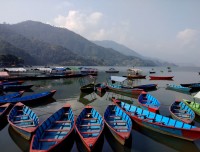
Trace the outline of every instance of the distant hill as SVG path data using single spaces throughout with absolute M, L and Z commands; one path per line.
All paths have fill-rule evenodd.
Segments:
M 121 48 L 126 49 L 126 54 L 124 54 L 116 48 L 107 48 L 100 46 L 73 32 L 65 28 L 60 28 L 39 22 L 31 21 L 27 21 L 12 25 L 6 24 L 0 24 L 0 38 L 15 47 L 22 50 L 28 54 L 34 59 L 37 60 L 37 64 L 45 65 L 49 64 L 50 65 L 83 65 L 90 66 L 88 65 L 115 66 L 156 66 L 160 64 L 152 60 L 141 58 L 139 54 L 133 51 L 132 55 L 129 54 L 130 50 L 124 46 L 121 45 Z
M 143 58 L 142 56 L 133 50 L 132 50 L 129 48 L 121 44 L 117 43 L 113 41 L 107 40 L 104 40 L 100 41 L 91 41 L 94 43 L 100 46 L 107 48 L 111 48 L 121 53 L 122 54 L 129 56 L 133 56 L 141 58 Z
M 157 65 L 153 62 L 149 60 L 144 60 L 137 57 L 129 56 L 124 55 L 113 49 L 109 48 L 105 48 L 97 45 L 88 40 L 81 36 L 65 28 L 60 28 L 38 22 L 30 21 L 27 21 L 16 24 L 7 26 L 8 27 L 12 30 L 24 36 L 29 39 L 36 39 L 43 42 L 64 47 L 88 60 L 91 60 L 99 65 L 127 65 L 150 66 L 154 66 Z
M 61 46 L 51 44 L 40 41 L 35 38 L 29 39 L 24 36 L 20 34 L 19 34 L 10 28 L 10 25 L 0 25 L 0 39 L 5 41 L 3 42 L 8 42 L 13 48 L 10 47 L 9 49 L 12 54 L 19 55 L 19 57 L 21 53 L 25 52 L 31 56 L 27 57 L 22 57 L 25 61 L 28 60 L 28 64 L 35 65 L 49 65 L 47 64 L 53 65 L 57 64 L 58 65 L 99 65 L 97 64 L 91 60 L 87 60 L 84 58 L 80 56 Z M 6 52 L 6 50 L 1 48 L 0 53 L 0 54 Z
M 3 54 L 5 58 L 5 56 L 13 55 L 17 57 L 22 60 L 23 60 L 23 63 L 27 65 L 37 64 L 37 60 L 31 56 L 31 55 L 27 53 L 22 49 L 17 48 L 11 44 L 5 41 L 0 39 L 0 53 L 1 57 Z M 4 62 L 12 63 L 8 60 L 10 60 L 10 58 L 7 58 L 8 61 L 6 61 Z

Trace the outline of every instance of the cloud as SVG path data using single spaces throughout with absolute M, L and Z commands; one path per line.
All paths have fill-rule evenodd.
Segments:
M 119 22 L 108 19 L 108 16 L 105 17 L 102 12 L 93 12 L 87 13 L 74 10 L 70 10 L 66 16 L 60 15 L 55 18 L 54 21 L 55 26 L 62 27 L 64 27 L 81 35 L 86 38 L 90 40 L 111 40 L 122 43 L 127 42 L 127 39 L 130 39 L 130 30 L 132 29 L 129 22 L 127 21 L 123 21 Z
M 200 32 L 198 30 L 192 29 L 186 29 L 182 31 L 180 31 L 177 35 L 177 39 L 180 40 L 180 43 L 181 41 L 183 45 L 194 45 L 198 43 L 200 39 Z
M 93 32 L 97 30 L 97 26 L 100 22 L 103 15 L 102 13 L 98 12 L 93 12 L 89 14 L 85 14 L 78 11 L 71 10 L 67 15 L 67 16 L 60 15 L 54 19 L 54 21 L 55 25 L 60 27 L 64 27 L 68 29 L 84 36 L 88 33 L 90 29 L 91 32 Z

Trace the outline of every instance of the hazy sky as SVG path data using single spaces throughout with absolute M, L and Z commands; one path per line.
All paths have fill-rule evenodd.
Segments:
M 124 45 L 134 50 L 140 54 L 146 56 L 160 59 L 176 63 L 189 63 L 200 67 L 200 0 L 0 0 L 0 23 L 6 22 L 11 24 L 29 20 L 39 21 L 53 25 L 67 28 L 77 33 L 90 40 L 112 40 Z

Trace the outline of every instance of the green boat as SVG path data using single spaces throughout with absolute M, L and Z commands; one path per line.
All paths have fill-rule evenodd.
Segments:
M 183 99 L 183 102 L 191 108 L 196 114 L 200 116 L 200 103 L 196 101 L 195 102 L 195 98 L 200 99 L 200 91 L 194 96 L 194 100 L 193 101 L 189 100 Z

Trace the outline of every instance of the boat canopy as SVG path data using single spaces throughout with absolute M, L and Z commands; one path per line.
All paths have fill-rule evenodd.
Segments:
M 200 91 L 193 97 L 200 99 Z
M 111 76 L 110 78 L 112 81 L 121 82 L 125 81 L 127 78 L 119 76 Z

